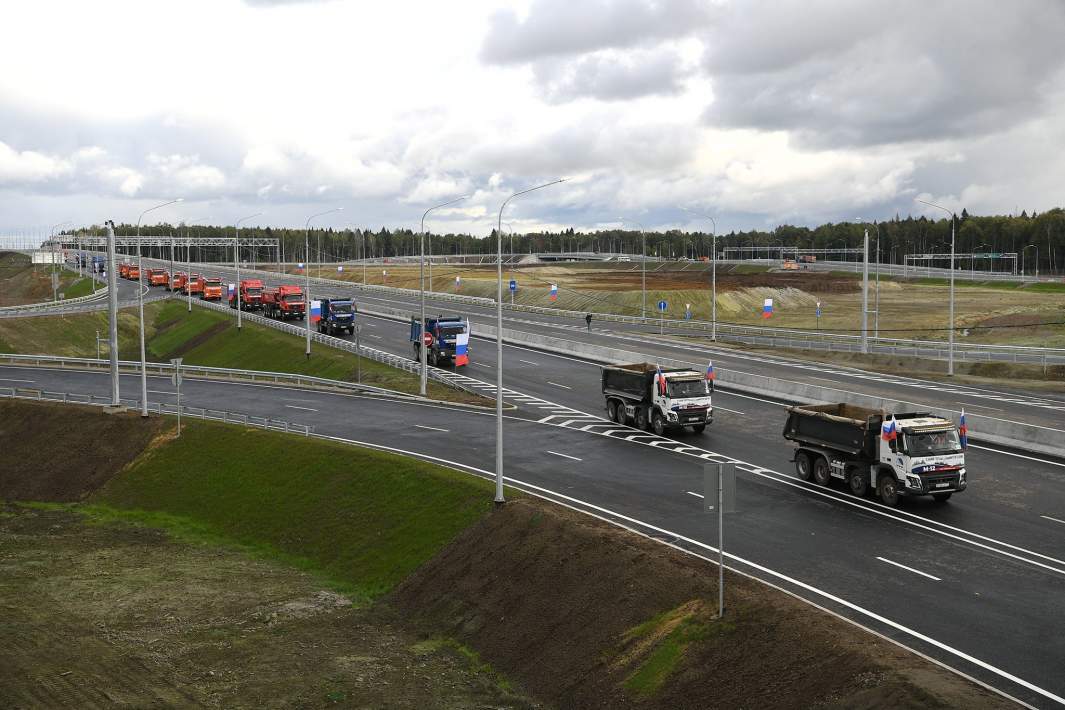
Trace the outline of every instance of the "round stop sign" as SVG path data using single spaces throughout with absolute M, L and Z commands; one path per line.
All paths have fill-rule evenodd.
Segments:
M 423 342 L 425 346 L 431 346 L 433 341 L 433 337 L 431 333 L 425 332 L 427 333 L 423 333 Z

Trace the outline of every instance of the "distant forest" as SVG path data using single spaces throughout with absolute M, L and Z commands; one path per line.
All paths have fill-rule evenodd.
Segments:
M 879 258 L 882 263 L 902 263 L 905 253 L 950 253 L 951 220 L 909 216 L 870 224 L 844 223 L 825 224 L 815 228 L 782 225 L 771 231 L 756 230 L 719 234 L 716 241 L 719 254 L 727 247 L 789 247 L 826 249 L 861 248 L 864 228 L 870 231 L 870 261 L 876 260 L 876 236 L 879 229 Z M 1065 274 L 1065 212 L 1059 207 L 1045 212 L 1012 216 L 972 216 L 964 210 L 956 218 L 956 252 L 961 253 L 1018 253 L 1017 269 L 1021 268 L 1022 249 L 1027 273 Z M 323 261 L 392 257 L 417 254 L 418 234 L 407 229 L 326 229 L 311 229 L 310 238 L 311 262 L 318 261 L 319 251 Z M 587 251 L 640 254 L 641 234 L 637 231 L 616 229 L 586 232 L 571 229 L 558 233 L 504 233 L 503 252 Z M 687 232 L 673 230 L 662 232 L 649 231 L 645 234 L 647 254 L 671 258 L 703 258 L 711 255 L 711 235 L 707 232 Z M 430 234 L 433 254 L 495 254 L 496 248 L 495 232 L 489 237 L 477 237 L 466 234 Z M 269 237 L 282 239 L 284 261 L 308 261 L 304 250 L 304 230 L 297 229 L 241 227 L 241 237 Z M 198 237 L 233 237 L 233 226 L 194 226 L 162 224 L 141 227 L 141 234 Z M 118 235 L 135 235 L 135 226 L 123 224 L 116 227 Z M 245 259 L 276 260 L 277 254 L 246 254 Z M 204 258 L 223 258 L 220 249 L 217 257 L 204 253 Z M 839 255 L 836 259 L 856 258 Z

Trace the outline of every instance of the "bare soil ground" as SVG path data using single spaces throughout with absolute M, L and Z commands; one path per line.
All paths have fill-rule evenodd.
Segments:
M 29 406 L 19 400 L 1 400 L 0 405 L 0 441 L 4 442 L 0 465 L 0 500 L 73 501 L 82 500 L 116 474 L 130 461 L 142 452 L 164 429 L 167 421 L 158 417 L 144 420 L 136 413 L 106 414 L 98 408 L 74 407 L 44 402 Z
M 0 307 L 43 302 L 51 300 L 53 295 L 51 280 L 52 266 L 39 266 L 34 268 L 28 256 L 13 252 L 0 252 Z M 71 272 L 57 267 L 57 272 L 60 276 L 60 291 L 75 278 Z
M 426 643 L 369 609 L 354 608 L 344 597 L 323 589 L 309 574 L 251 559 L 237 551 L 172 542 L 157 530 L 121 524 L 89 524 L 75 512 L 5 505 L 0 510 L 0 708 L 63 707 L 94 708 L 193 707 L 239 708 L 342 707 L 385 708 L 534 708 L 534 704 L 501 687 L 497 678 L 448 645 Z
M 425 634 L 449 634 L 480 650 L 485 660 L 533 693 L 559 707 L 608 708 L 864 708 L 868 709 L 950 707 L 981 708 L 1009 707 L 1008 703 L 886 642 L 743 577 L 729 574 L 726 585 L 726 618 L 716 619 L 716 573 L 712 565 L 578 514 L 535 500 L 521 499 L 485 517 L 399 587 L 387 601 L 400 613 L 423 626 Z

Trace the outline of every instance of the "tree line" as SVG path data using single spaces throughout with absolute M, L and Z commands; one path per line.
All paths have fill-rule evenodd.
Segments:
M 776 256 L 780 246 L 802 249 L 861 249 L 866 228 L 870 234 L 870 260 L 901 265 L 906 254 L 950 254 L 952 219 L 896 216 L 893 220 L 865 223 L 846 222 L 828 223 L 813 228 L 783 224 L 772 230 L 731 231 L 714 237 L 709 232 L 610 230 L 521 233 L 503 232 L 503 253 L 572 252 L 605 252 L 637 255 L 641 253 L 668 258 L 710 258 L 714 242 L 720 257 L 726 248 L 766 249 L 762 256 Z M 1027 272 L 1065 274 L 1065 212 L 1059 207 L 1044 212 L 1014 216 L 973 216 L 964 210 L 954 219 L 956 253 L 1015 253 Z M 273 227 L 241 227 L 241 238 L 278 238 L 280 253 L 242 253 L 242 259 L 260 261 L 338 261 L 418 255 L 419 235 L 409 229 L 311 229 L 309 257 L 304 248 L 305 230 Z M 487 237 L 460 233 L 428 234 L 432 253 L 439 255 L 495 255 L 497 243 L 495 231 Z M 233 226 L 163 225 L 141 226 L 141 234 L 168 235 L 181 239 L 233 237 Z M 224 248 L 203 249 L 200 258 L 208 260 L 230 260 Z M 135 225 L 116 225 L 117 235 L 135 235 Z M 827 257 L 838 260 L 861 258 L 841 254 Z M 994 261 L 978 262 L 978 268 L 990 269 Z M 82 231 L 102 235 L 100 227 Z M 1012 268 L 999 262 L 995 269 Z

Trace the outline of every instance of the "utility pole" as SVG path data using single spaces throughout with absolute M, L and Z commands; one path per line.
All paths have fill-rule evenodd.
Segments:
M 864 229 L 863 264 L 863 286 L 862 307 L 861 330 L 861 352 L 867 355 L 869 351 L 868 338 L 868 308 L 869 286 L 869 263 L 868 256 L 869 236 L 867 227 Z
M 109 351 L 111 386 L 111 407 L 120 407 L 119 375 L 118 366 L 117 321 L 117 307 L 118 303 L 117 284 L 116 251 L 114 223 L 110 220 L 105 223 L 107 238 L 106 253 L 107 251 L 106 274 L 108 289 L 109 333 Z

